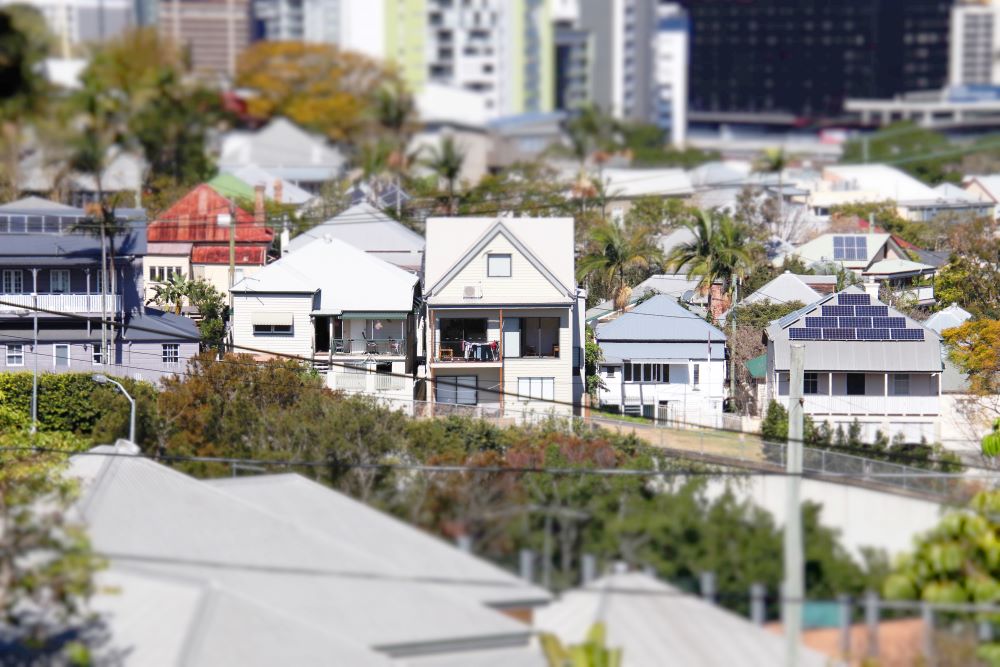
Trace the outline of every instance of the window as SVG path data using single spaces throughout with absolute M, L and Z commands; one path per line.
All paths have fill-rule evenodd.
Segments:
M 92 347 L 92 365 L 100 365 L 104 363 L 103 358 L 102 352 L 100 344 L 94 344 Z
M 905 396 L 910 394 L 910 374 L 896 374 L 893 376 L 894 380 L 894 394 L 896 395 Z
M 609 378 L 613 378 L 616 377 L 616 372 L 617 368 L 613 366 L 606 366 L 605 369 L 606 376 Z
M 50 293 L 66 293 L 70 292 L 70 271 L 63 269 L 54 269 L 50 271 Z
M 175 364 L 179 363 L 179 344 L 162 344 L 161 349 L 161 359 L 164 364 Z
M 67 344 L 53 344 L 53 351 L 54 367 L 69 367 L 70 363 L 70 346 Z
M 693 385 L 697 387 L 700 383 L 700 364 L 693 364 L 693 368 L 692 381 Z
M 861 396 L 865 395 L 865 375 L 862 373 L 848 373 L 846 377 L 847 391 L 847 395 L 856 395 Z
M 807 395 L 810 394 L 819 394 L 818 379 L 818 373 L 814 372 L 805 372 L 804 376 L 803 393 Z
M 488 270 L 488 277 L 511 277 L 512 273 L 512 259 L 510 254 L 490 254 L 487 256 Z
M 24 293 L 23 271 L 19 269 L 5 269 L 2 273 L 2 292 L 8 294 Z
M 477 404 L 477 380 L 476 376 L 444 376 L 435 378 L 435 388 L 436 402 L 441 403 L 471 405 Z
M 253 331 L 254 335 L 291 335 L 293 332 L 292 325 L 274 324 L 253 324 Z
M 520 335 L 520 355 L 527 357 L 551 357 L 556 358 L 560 357 L 560 317 L 526 317 L 509 319 L 519 319 Z M 505 327 L 508 320 L 505 319 Z
M 522 377 L 518 379 L 518 396 L 520 400 L 527 401 L 532 399 L 541 400 L 554 400 L 554 378 L 550 377 Z
M 669 364 L 643 363 L 625 363 L 623 366 L 623 377 L 625 382 L 629 382 L 670 383 Z
M 18 344 L 14 345 L 6 345 L 6 366 L 23 366 L 24 364 L 23 345 Z

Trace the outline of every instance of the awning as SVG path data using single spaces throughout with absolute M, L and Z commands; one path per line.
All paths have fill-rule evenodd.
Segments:
M 757 379 L 764 379 L 766 375 L 767 360 L 766 353 L 745 362 L 745 365 L 752 378 Z
M 251 321 L 254 326 L 262 325 L 292 326 L 294 319 L 293 314 L 289 312 L 259 312 L 251 314 Z
M 384 320 L 406 320 L 408 313 L 404 312 L 372 311 L 359 311 L 357 312 L 344 312 L 340 318 L 345 319 Z

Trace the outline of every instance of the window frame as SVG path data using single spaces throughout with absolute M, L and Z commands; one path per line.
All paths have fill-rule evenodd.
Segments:
M 803 376 L 803 395 L 819 395 L 819 372 L 810 372 L 806 371 Z
M 893 395 L 898 396 L 911 396 L 911 378 L 909 373 L 897 373 L 893 375 Z M 900 391 L 901 384 L 905 385 L 905 391 Z
M 527 402 L 532 400 L 545 401 L 554 401 L 555 378 L 551 376 L 527 376 L 527 377 L 517 377 L 518 383 L 517 387 L 518 399 L 522 402 Z M 522 387 L 522 383 L 527 383 L 527 392 Z
M 696 363 L 692 365 L 692 386 L 696 387 L 700 386 L 700 363 Z
M 53 357 L 53 368 L 70 368 L 72 359 L 71 352 L 71 345 L 64 343 L 53 343 L 52 349 Z M 60 358 L 58 350 L 61 347 L 66 349 L 65 364 L 60 364 Z
M 92 365 L 95 366 L 104 365 L 104 361 L 103 359 L 104 355 L 99 343 L 95 343 L 92 347 L 91 354 Z
M 487 253 L 487 277 L 494 278 L 508 278 L 512 277 L 513 268 L 512 253 Z M 506 274 L 500 273 L 494 273 L 493 260 L 499 260 L 506 259 L 507 263 L 507 270 Z
M 7 344 L 5 347 L 5 365 L 9 367 L 24 367 L 24 344 Z M 14 363 L 11 361 L 12 355 L 12 347 L 17 349 L 16 355 L 20 358 L 20 363 Z
M 434 393 L 435 403 L 451 405 L 478 405 L 478 376 L 474 375 L 456 375 L 454 376 L 440 376 L 435 378 Z M 458 401 L 460 388 L 467 390 L 472 388 L 473 398 L 472 402 Z M 443 387 L 454 393 L 454 401 L 442 400 L 441 391 Z M 471 379 L 473 381 L 473 385 L 465 384 L 460 384 L 462 380 L 467 381 Z
M 55 294 L 67 294 L 71 293 L 71 273 L 69 269 L 49 269 L 49 292 Z M 57 275 L 61 277 L 65 276 L 65 289 L 61 291 L 57 291 L 55 288 L 56 277 Z
M 3 269 L 0 275 L 0 293 L 9 294 L 24 294 L 24 271 L 21 269 Z M 13 288 L 15 282 L 19 283 L 19 288 L 15 291 Z M 10 278 L 11 289 L 8 289 L 8 278 Z
M 254 324 L 252 327 L 252 332 L 254 336 L 294 336 L 294 325 L 280 325 Z
M 161 362 L 166 365 L 178 365 L 180 362 L 180 345 L 177 343 L 163 343 L 161 346 Z

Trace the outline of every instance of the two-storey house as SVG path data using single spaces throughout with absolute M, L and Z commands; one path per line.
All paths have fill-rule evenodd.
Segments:
M 767 350 L 767 397 L 787 407 L 789 398 L 790 349 L 793 342 L 805 345 L 804 411 L 817 422 L 828 421 L 834 427 L 848 427 L 855 419 L 861 424 L 863 437 L 871 442 L 878 430 L 891 439 L 901 432 L 907 442 L 919 442 L 923 437 L 932 442 L 939 439 L 938 424 L 941 406 L 942 370 L 941 338 L 937 333 L 877 300 L 856 286 L 828 295 L 801 309 L 771 323 L 765 331 Z
M 188 359 L 198 351 L 198 330 L 189 319 L 143 307 L 142 261 L 146 250 L 146 229 L 144 220 L 120 220 L 121 231 L 105 239 L 109 271 L 102 270 L 101 239 L 94 222 L 83 210 L 36 198 L 29 198 L 0 206 L 0 371 L 37 370 L 41 372 L 98 372 L 153 381 L 183 370 Z
M 721 422 L 726 376 L 726 337 L 720 330 L 680 305 L 670 296 L 656 294 L 612 321 L 598 325 L 595 335 L 603 356 L 599 371 L 603 386 L 598 397 L 603 409 L 661 420 L 702 425 L 718 426 Z
M 551 412 L 570 414 L 582 395 L 582 356 L 584 293 L 575 286 L 572 218 L 429 218 L 426 225 L 425 290 L 427 333 L 428 398 L 436 403 L 478 406 L 499 413 Z
M 241 280 L 233 288 L 233 340 L 236 351 L 250 353 L 265 358 L 270 355 L 288 355 L 308 359 L 316 369 L 326 374 L 329 388 L 352 393 L 365 393 L 382 398 L 413 401 L 413 374 L 417 349 L 417 308 L 420 292 L 418 277 L 336 238 L 319 238 Z

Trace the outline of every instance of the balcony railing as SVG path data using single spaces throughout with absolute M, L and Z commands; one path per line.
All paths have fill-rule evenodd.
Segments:
M 806 394 L 803 401 L 804 413 L 812 415 L 912 415 L 931 416 L 938 415 L 940 411 L 940 400 L 938 395 L 924 396 L 886 396 L 822 395 Z M 788 396 L 780 396 L 780 402 L 788 408 Z
M 334 354 L 345 354 L 362 355 L 367 354 L 378 355 L 401 356 L 406 352 L 405 339 L 360 339 L 333 339 Z
M 352 393 L 361 392 L 374 393 L 405 390 L 408 382 L 406 378 L 391 374 L 371 372 L 350 372 L 348 373 L 333 373 L 330 377 L 330 385 L 332 389 Z
M 920 304 L 930 303 L 934 301 L 935 297 L 933 286 L 921 286 L 919 287 L 902 287 L 894 288 L 893 292 L 896 296 L 914 300 Z
M 82 294 L 41 294 L 37 294 L 37 307 L 43 310 L 54 311 L 62 313 L 99 313 L 103 311 L 113 313 L 120 310 L 121 300 L 120 295 Z M 19 313 L 28 311 L 34 306 L 34 297 L 28 293 L 17 293 L 15 294 L 0 294 L 0 312 L 11 313 Z M 102 310 L 102 299 L 104 299 L 105 306 Z
M 436 361 L 442 362 L 491 363 L 500 361 L 499 343 L 495 341 L 477 341 L 445 339 L 440 341 L 436 355 Z

